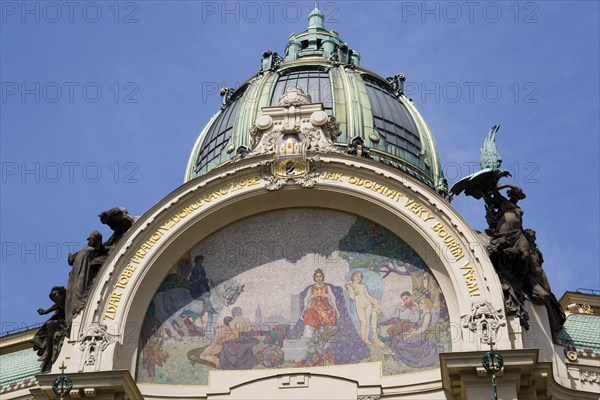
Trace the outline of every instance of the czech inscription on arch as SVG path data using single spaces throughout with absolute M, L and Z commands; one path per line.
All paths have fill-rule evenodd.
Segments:
M 335 171 L 328 170 L 322 172 L 318 179 L 322 182 L 347 183 L 363 190 L 368 190 L 379 194 L 398 204 L 399 208 L 408 215 L 415 215 L 420 223 L 433 231 L 442 241 L 451 259 L 458 263 L 460 272 L 470 297 L 480 297 L 480 289 L 474 267 L 468 259 L 461 245 L 450 232 L 443 222 L 437 220 L 435 216 L 427 207 L 412 199 L 410 195 L 385 184 L 355 176 L 348 176 Z M 181 209 L 176 211 L 159 226 L 157 230 L 149 234 L 144 243 L 140 246 L 119 275 L 110 296 L 103 308 L 102 315 L 102 320 L 113 320 L 118 319 L 119 308 L 123 295 L 127 293 L 129 281 L 135 277 L 145 258 L 162 239 L 164 235 L 177 228 L 178 224 L 207 207 L 212 203 L 216 203 L 222 199 L 241 189 L 256 186 L 262 182 L 260 176 L 252 176 L 248 178 L 234 181 L 216 190 L 200 194 L 197 198 Z
M 338 172 L 332 171 L 324 171 L 321 175 L 321 180 L 347 183 L 377 193 L 397 203 L 406 214 L 412 214 L 416 216 L 419 223 L 434 232 L 435 235 L 439 237 L 445 247 L 448 258 L 460 264 L 460 272 L 470 297 L 479 297 L 481 294 L 474 268 L 466 256 L 462 246 L 459 241 L 453 235 L 445 224 L 437 219 L 435 215 L 424 205 L 416 201 L 408 194 L 394 189 L 376 181 L 362 178 L 354 175 L 348 176 Z

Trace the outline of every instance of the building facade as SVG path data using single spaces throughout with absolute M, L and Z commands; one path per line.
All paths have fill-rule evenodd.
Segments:
M 557 338 L 553 333 L 547 307 L 528 301 L 521 306 L 529 318 L 527 330 L 522 319 L 507 309 L 504 284 L 480 234 L 474 231 L 450 204 L 433 135 L 411 101 L 403 93 L 404 76 L 384 78 L 360 66 L 360 54 L 344 43 L 337 32 L 325 30 L 323 13 L 314 8 L 306 31 L 290 37 L 284 54 L 264 52 L 259 73 L 236 89 L 223 88 L 223 106 L 201 133 L 189 158 L 184 184 L 153 206 L 111 245 L 92 284 L 84 292 L 87 299 L 81 310 L 68 316 L 68 335 L 52 356 L 51 370 L 43 373 L 28 340 L 34 340 L 35 330 L 3 337 L 1 358 L 15 368 L 3 368 L 2 398 L 57 398 L 52 385 L 62 375 L 72 380 L 71 397 L 138 399 L 492 399 L 492 379 L 482 364 L 482 356 L 492 348 L 503 356 L 503 367 L 495 374 L 496 388 L 500 399 L 595 399 L 600 389 L 600 338 L 594 336 L 598 331 L 598 296 L 568 292 L 559 304 L 569 315 Z M 78 253 L 77 266 L 96 265 L 90 245 Z

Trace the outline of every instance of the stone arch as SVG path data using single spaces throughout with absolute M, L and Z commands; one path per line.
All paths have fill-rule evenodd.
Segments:
M 112 254 L 95 282 L 85 311 L 79 316 L 71 338 L 78 338 L 78 330 L 93 322 L 105 324 L 110 332 L 119 338 L 114 346 L 107 349 L 100 369 L 129 369 L 134 376 L 137 348 L 137 335 L 149 302 L 169 269 L 186 252 L 205 237 L 225 226 L 257 213 L 296 207 L 313 207 L 337 210 L 362 216 L 383 226 L 398 236 L 413 243 L 415 251 L 426 260 L 447 299 L 450 318 L 457 332 L 452 351 L 478 350 L 481 344 L 467 339 L 465 329 L 461 327 L 461 316 L 469 313 L 473 302 L 488 301 L 497 309 L 503 309 L 502 291 L 495 272 L 475 233 L 452 207 L 425 185 L 386 166 L 366 160 L 349 159 L 333 155 L 321 157 L 322 174 L 313 189 L 303 189 L 290 183 L 279 191 L 266 191 L 260 176 L 260 159 L 246 160 L 210 173 L 203 178 L 190 181 L 163 199 L 143 216 L 123 239 L 119 250 Z M 64 349 L 60 357 L 68 357 L 67 363 L 79 364 L 80 355 L 75 344 Z M 460 249 L 460 254 L 453 251 L 446 240 L 450 236 Z M 499 336 L 508 342 L 508 336 L 505 326 Z M 473 281 L 478 291 L 473 292 Z

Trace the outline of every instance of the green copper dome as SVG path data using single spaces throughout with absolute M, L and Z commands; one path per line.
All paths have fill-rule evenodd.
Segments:
M 322 103 L 325 112 L 339 121 L 341 133 L 334 144 L 349 154 L 359 154 L 393 166 L 416 177 L 442 194 L 447 193 L 447 186 L 442 174 L 436 146 L 429 128 L 410 100 L 403 93 L 404 75 L 399 75 L 386 79 L 360 66 L 360 55 L 341 40 L 337 32 L 326 30 L 323 25 L 324 15 L 316 7 L 308 17 L 309 27 L 303 33 L 291 35 L 287 44 L 284 57 L 270 51 L 263 53 L 261 67 L 258 73 L 243 84 L 236 90 L 225 88 L 221 90 L 224 104 L 200 134 L 191 153 L 185 176 L 186 182 L 220 165 L 233 161 L 237 155 L 245 153 L 249 148 L 249 130 L 261 113 L 262 108 L 277 106 L 280 98 L 289 87 L 297 87 L 309 95 L 313 103 Z M 358 145 L 362 151 L 356 151 Z

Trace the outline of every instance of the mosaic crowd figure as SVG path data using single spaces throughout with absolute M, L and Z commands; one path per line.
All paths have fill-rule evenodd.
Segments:
M 209 346 L 205 348 L 199 357 L 201 361 L 207 362 L 218 369 L 221 369 L 220 356 L 224 342 L 235 339 L 237 335 L 235 331 L 231 326 L 232 316 L 226 316 L 223 320 L 223 325 L 216 328 L 214 336 Z
M 205 256 L 199 255 L 194 258 L 194 264 L 191 271 L 189 281 L 190 279 L 190 292 L 193 299 L 197 300 L 201 300 L 203 304 L 203 308 L 200 314 L 200 319 L 206 312 L 214 314 L 215 312 L 210 302 L 210 293 L 211 285 L 207 276 L 205 268 L 203 264 Z
M 155 314 L 156 310 L 154 302 L 152 301 L 149 306 L 140 333 L 141 347 L 143 350 L 143 354 L 142 358 L 143 362 L 143 366 L 146 370 L 149 377 L 154 377 L 156 374 L 156 366 L 160 366 L 162 367 L 169 357 L 169 353 L 164 350 L 163 345 L 165 337 L 165 330 L 160 320 L 156 318 Z
M 404 362 L 407 366 L 422 368 L 433 366 L 438 362 L 439 354 L 442 350 L 442 347 L 437 345 L 435 326 L 433 323 L 433 301 L 427 297 L 423 297 L 418 302 L 420 313 L 420 317 L 414 328 L 395 335 L 391 337 L 392 343 L 393 356 L 395 360 Z
M 413 300 L 412 293 L 405 291 L 400 294 L 402 302 L 392 313 L 392 318 L 384 323 L 386 325 L 392 325 L 386 330 L 391 341 L 395 336 L 405 332 L 416 329 L 416 328 L 421 316 L 417 305 Z
M 252 328 L 252 324 L 248 318 L 244 317 L 241 307 L 233 307 L 231 313 L 232 319 L 229 323 L 229 327 L 233 331 L 234 335 L 232 339 L 224 341 L 220 356 L 220 368 L 227 370 L 252 369 L 258 364 L 258 359 L 254 353 L 254 349 L 259 343 L 255 333 Z

